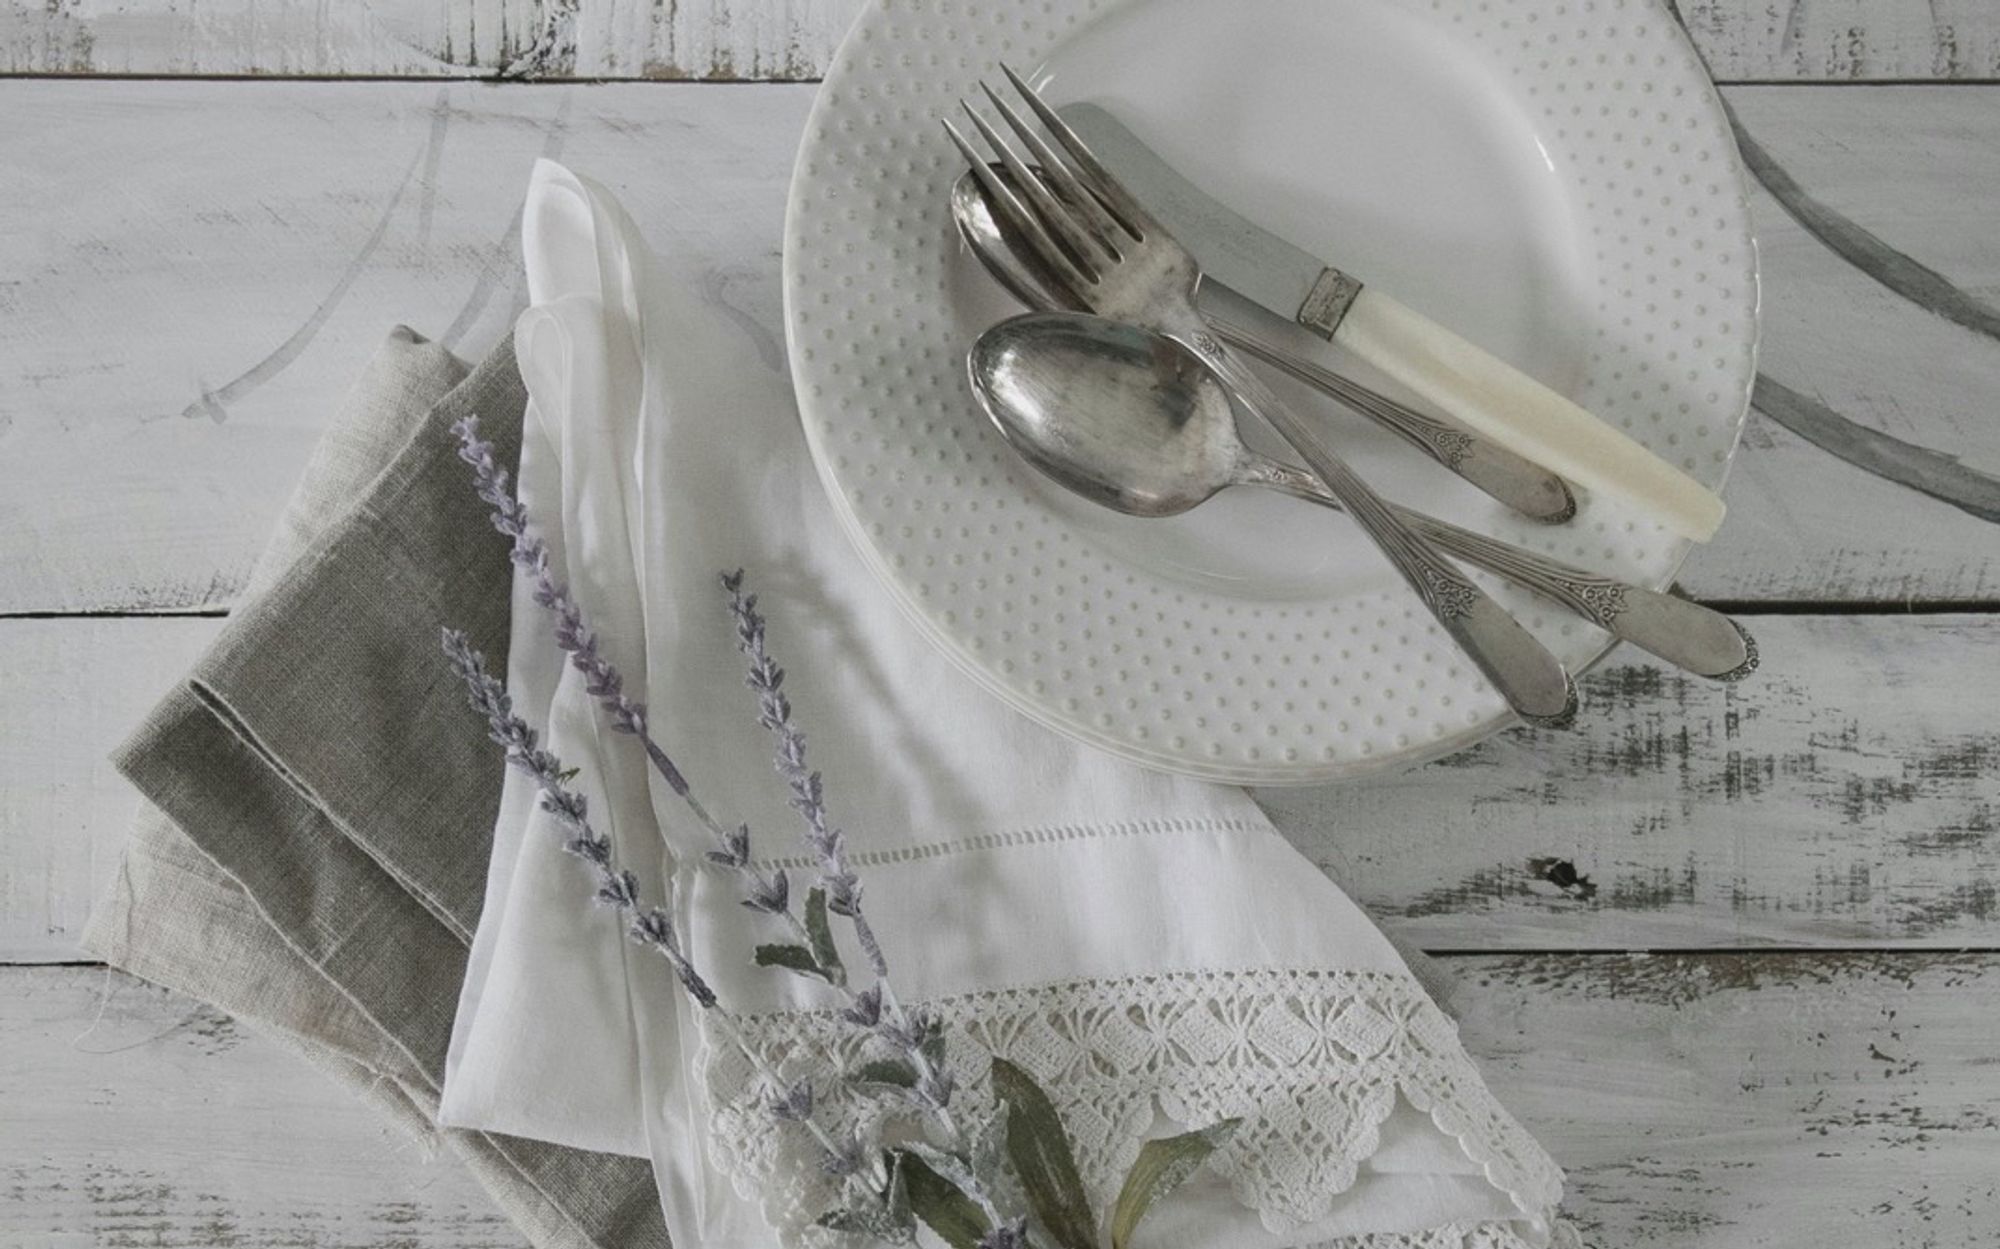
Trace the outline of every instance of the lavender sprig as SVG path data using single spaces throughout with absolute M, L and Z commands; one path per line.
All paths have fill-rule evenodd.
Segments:
M 489 505 L 491 526 L 510 540 L 510 560 L 528 575 L 533 600 L 551 614 L 554 640 L 585 680 L 586 691 L 597 700 L 615 731 L 638 739 L 655 771 L 704 826 L 718 845 L 706 857 L 733 870 L 743 879 L 744 906 L 785 919 L 798 942 L 811 946 L 805 923 L 789 907 L 789 885 L 781 869 L 762 873 L 752 865 L 748 825 L 725 829 L 696 797 L 684 775 L 650 732 L 647 707 L 625 694 L 623 675 L 600 651 L 598 634 L 592 630 L 568 586 L 553 575 L 547 543 L 535 532 L 528 509 L 514 494 L 509 473 L 498 464 L 492 444 L 479 437 L 479 417 L 468 414 L 451 427 L 459 442 L 459 457 L 472 468 L 477 494 Z M 831 979 L 839 969 L 828 969 Z
M 805 735 L 793 722 L 791 704 L 782 689 L 785 673 L 770 656 L 766 647 L 764 618 L 756 611 L 756 595 L 744 593 L 744 572 L 740 569 L 720 576 L 736 626 L 739 648 L 750 661 L 745 684 L 759 695 L 759 722 L 776 737 L 776 767 L 792 791 L 791 804 L 805 822 L 805 840 L 819 861 L 822 885 L 827 889 L 829 909 L 851 920 L 857 939 L 878 979 L 888 975 L 885 956 L 863 911 L 861 886 L 848 861 L 843 831 L 828 822 L 821 774 L 808 768 Z
M 597 833 L 590 824 L 586 798 L 571 788 L 559 757 L 540 745 L 535 730 L 515 713 L 503 683 L 488 672 L 483 658 L 462 631 L 447 628 L 441 632 L 443 652 L 466 686 L 469 705 L 486 720 L 489 738 L 504 748 L 508 762 L 535 781 L 540 807 L 552 814 L 567 836 L 564 849 L 593 867 L 598 878 L 595 900 L 628 916 L 627 937 L 665 957 L 686 994 L 700 1007 L 772 1087 L 784 1090 L 769 1107 L 776 1118 L 804 1125 L 822 1149 L 822 1164 L 829 1174 L 842 1177 L 858 1174 L 864 1160 L 854 1139 L 835 1140 L 813 1117 L 813 1090 L 808 1082 L 786 1083 L 780 1073 L 744 1038 L 714 992 L 684 952 L 670 913 L 664 906 L 643 906 L 637 876 L 617 864 L 610 838 Z
M 609 838 L 595 833 L 589 821 L 587 799 L 569 786 L 559 758 L 539 745 L 536 731 L 514 712 L 504 685 L 486 670 L 484 661 L 463 632 L 446 628 L 441 635 L 444 653 L 467 687 L 469 705 L 487 721 L 489 738 L 504 748 L 508 762 L 536 782 L 540 807 L 552 814 L 568 836 L 564 849 L 593 867 L 599 880 L 595 899 L 629 916 L 629 936 L 664 956 L 687 994 L 705 1011 L 717 1007 L 717 996 L 684 953 L 668 911 L 663 906 L 641 907 L 637 877 L 617 865 Z
M 965 1147 L 965 1137 L 949 1109 L 955 1082 L 943 1061 L 945 1039 L 941 1020 L 921 1009 L 905 1011 L 894 994 L 884 953 L 863 909 L 862 889 L 847 856 L 844 833 L 828 819 L 821 773 L 809 769 L 805 734 L 793 721 L 791 704 L 783 689 L 785 673 L 768 652 L 765 619 L 757 610 L 757 596 L 745 592 L 745 573 L 740 568 L 719 577 L 736 627 L 739 648 L 749 661 L 745 684 L 759 695 L 759 721 L 775 738 L 775 766 L 792 791 L 791 804 L 804 821 L 804 839 L 817 858 L 829 909 L 848 918 L 877 980 L 865 994 L 852 994 L 844 1019 L 873 1030 L 892 1045 L 917 1074 L 907 1093 L 921 1109 L 933 1115 L 957 1149 Z

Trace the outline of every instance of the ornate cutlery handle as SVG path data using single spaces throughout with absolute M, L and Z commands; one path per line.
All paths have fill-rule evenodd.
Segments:
M 1686 671 L 1722 681 L 1738 680 L 1757 668 L 1759 657 L 1755 640 L 1730 617 L 1696 603 L 1586 571 L 1490 537 L 1399 506 L 1396 514 L 1437 547 L 1553 600 L 1584 619 Z M 1338 510 L 1341 504 L 1313 475 L 1274 460 L 1256 463 L 1256 482 Z
M 1219 338 L 1372 419 L 1503 504 L 1534 519 L 1550 523 L 1566 522 L 1576 512 L 1576 500 L 1561 478 L 1513 452 L 1450 423 L 1433 418 L 1260 337 L 1253 329 L 1211 314 L 1207 319 Z
M 1503 609 L 1420 536 L 1335 453 L 1211 332 L 1190 309 L 1190 324 L 1160 328 L 1201 355 L 1240 402 L 1271 424 L 1297 451 L 1418 594 L 1433 615 L 1524 720 L 1557 728 L 1573 721 L 1577 707 L 1576 687 L 1559 661 Z

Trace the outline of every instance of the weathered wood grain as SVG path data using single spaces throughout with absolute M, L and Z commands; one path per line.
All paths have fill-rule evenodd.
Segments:
M 536 156 L 559 154 L 610 187 L 701 272 L 711 294 L 761 334 L 779 325 L 775 276 L 786 173 L 812 88 L 487 88 L 397 84 L 0 82 L 0 114 L 15 122 L 0 139 L 0 270 L 10 278 L 0 289 L 0 612 L 102 609 L 156 611 L 225 606 L 233 599 L 333 405 L 393 324 L 405 322 L 471 356 L 498 340 L 519 308 L 517 210 Z
M 1583 724 L 1571 733 L 1510 733 L 1443 763 L 1360 785 L 1258 793 L 1287 835 L 1386 924 L 1432 949 L 1621 949 L 1764 944 L 1927 946 L 2000 945 L 2000 722 L 1992 715 L 1993 673 L 2000 672 L 2000 619 L 1985 616 L 1873 617 L 1759 617 L 1764 669 L 1733 689 L 1664 673 L 1627 651 L 1586 681 Z M 0 682 L 0 962 L 70 960 L 90 901 L 111 870 L 135 800 L 101 757 L 220 623 L 212 620 L 0 620 L 0 656 L 21 678 Z M 1563 888 L 1560 863 L 1587 880 Z
M 637 0 L 373 0 L 332 6 L 295 0 L 6 0 L 0 6 L 0 70 L 21 74 L 217 74 L 447 77 L 505 73 L 541 77 L 755 80 L 815 78 L 822 74 L 861 0 L 693 0 L 663 5 Z M 1686 27 L 1715 74 L 1724 81 L 1846 81 L 2000 77 L 2000 16 L 1983 0 L 1676 0 Z
M 75 959 L 82 926 L 94 899 L 114 873 L 138 798 L 107 761 L 108 753 L 196 658 L 223 623 L 206 617 L 134 620 L 91 619 L 0 621 L 0 963 Z
M 456 1158 L 435 1156 L 302 1061 L 212 1009 L 101 968 L 0 968 L 0 1166 L 0 1243 L 15 1246 L 143 1246 L 165 1249 L 408 1247 L 412 1249 L 515 1249 L 523 1243 Z
M 1344 787 L 1259 791 L 1258 798 L 1307 855 L 1320 862 L 1383 922 L 1430 949 L 1730 947 L 1766 943 L 1960 946 L 2000 942 L 2000 725 L 1992 716 L 1993 673 L 2000 672 L 2000 622 L 1989 616 L 1877 617 L 1757 617 L 1764 666 L 1741 686 L 1721 686 L 1663 671 L 1628 649 L 1584 682 L 1584 717 L 1571 733 L 1512 731 L 1453 758 L 1397 776 Z
M 2000 13 L 1986 0 L 1729 0 L 1672 0 L 1713 75 L 1721 81 L 1862 81 L 1892 79 L 1990 79 L 2000 75 Z
M 813 80 L 822 74 L 861 0 L 687 0 L 666 4 L 629 0 L 371 0 L 329 6 L 307 0 L 0 0 L 0 73 L 78 75 L 205 75 L 586 78 Z
M 590 88 L 240 83 L 146 83 L 0 82 L 0 165 L 19 175 L 0 181 L 0 270 L 13 275 L 0 301 L 0 612 L 214 608 L 231 602 L 330 405 L 392 322 L 403 320 L 473 351 L 503 330 L 513 306 L 511 219 L 532 158 L 550 150 L 614 186 L 656 244 L 689 260 L 749 333 L 781 343 L 776 244 L 793 151 L 811 88 L 632 85 Z M 1683 583 L 1699 597 L 1788 601 L 1989 601 L 2000 596 L 2000 536 L 1992 525 L 1855 468 L 1771 422 L 1754 420 L 1732 483 L 1730 526 L 1689 565 Z M 1870 89 L 1749 88 L 1729 93 L 1746 126 L 1819 197 L 1978 296 L 2000 304 L 2000 238 L 1989 210 L 2000 190 L 2000 87 Z M 1986 418 L 2000 392 L 2000 345 L 1911 305 L 1845 264 L 1759 195 L 1767 316 L 1765 367 L 1772 377 L 1866 427 L 1988 471 L 2000 465 L 2000 424 Z
M 1993 1079 L 1991 1005 L 2000 982 L 2000 961 L 1991 955 L 1716 955 L 1657 957 L 1538 956 L 1452 960 L 1447 966 L 1466 979 L 1453 998 L 1466 1044 L 1498 1096 L 1570 1172 L 1568 1206 L 1591 1246 L 1672 1249 L 1747 1249 L 1812 1246 L 1976 1249 L 2000 1244 L 2000 1179 L 1993 1142 L 2000 1137 L 2000 1082 Z
M 1973 1248 L 2000 1243 L 2000 1184 L 1991 1144 L 2000 1132 L 2000 1084 L 1992 1079 L 1991 1003 L 2000 991 L 2000 955 L 1771 955 L 1467 957 L 1449 960 L 1464 1040 L 1498 1095 L 1570 1171 L 1570 1210 L 1592 1245 L 1702 1249 L 1811 1245 Z M 0 1094 L 10 1129 L 0 1137 L 0 1241 L 10 1244 L 400 1246 L 443 1249 L 516 1243 L 452 1160 L 429 1162 L 370 1122 L 368 1111 L 288 1056 L 206 1008 L 93 968 L 0 969 Z M 103 1021 L 91 1026 L 105 988 L 113 990 Z

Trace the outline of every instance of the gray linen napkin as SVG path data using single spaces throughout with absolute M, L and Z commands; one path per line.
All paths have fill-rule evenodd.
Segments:
M 536 1246 L 665 1247 L 668 1242 L 648 1164 L 497 1135 L 433 1129 L 455 1002 L 481 900 L 501 766 L 436 653 L 440 626 L 463 627 L 486 653 L 505 653 L 511 577 L 447 431 L 457 417 L 474 412 L 504 458 L 516 455 L 525 399 L 509 342 L 468 374 L 448 353 L 400 327 L 378 353 L 315 453 L 239 608 L 214 646 L 117 753 L 116 764 L 144 795 L 119 874 L 85 930 L 83 949 L 114 966 L 210 1003 L 279 1038 L 414 1133 L 438 1133 Z

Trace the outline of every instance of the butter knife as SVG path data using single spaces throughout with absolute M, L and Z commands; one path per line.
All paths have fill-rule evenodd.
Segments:
M 1705 542 L 1721 525 L 1725 509 L 1721 498 L 1620 431 L 1553 390 L 1362 281 L 1251 222 L 1188 181 L 1101 107 L 1075 103 L 1058 110 L 1106 166 L 1195 255 L 1211 278 L 1199 297 L 1203 314 L 1215 314 L 1211 299 L 1225 306 L 1228 320 L 1243 315 L 1246 301 L 1346 349 L 1474 431 L 1571 482 L 1636 504 L 1684 537 Z

